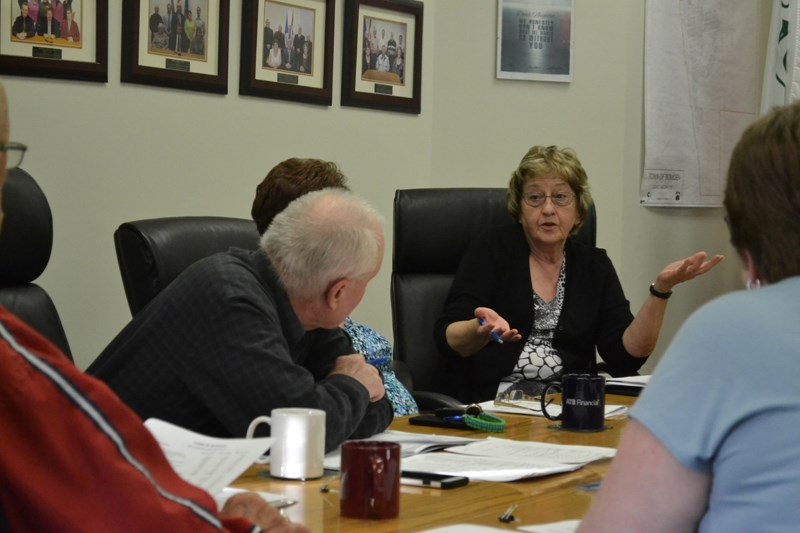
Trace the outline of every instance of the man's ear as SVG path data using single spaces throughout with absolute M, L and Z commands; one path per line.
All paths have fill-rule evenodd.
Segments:
M 329 287 L 326 293 L 326 302 L 330 309 L 333 310 L 337 309 L 342 298 L 349 285 L 349 281 L 346 277 L 341 279 L 334 281 Z

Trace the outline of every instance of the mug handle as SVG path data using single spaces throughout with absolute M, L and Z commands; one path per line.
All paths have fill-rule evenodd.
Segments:
M 540 399 L 540 404 L 541 410 L 544 415 L 547 419 L 557 421 L 562 419 L 562 415 L 553 416 L 548 413 L 546 409 L 550 402 L 545 403 L 545 399 L 550 389 L 556 387 L 559 389 L 559 392 L 563 392 L 562 384 L 558 382 L 549 382 L 545 387 L 541 394 Z
M 254 433 L 258 425 L 262 423 L 266 423 L 271 425 L 271 417 L 267 416 L 258 416 L 252 420 L 248 427 L 246 434 L 246 438 L 249 439 L 253 438 Z M 256 459 L 255 464 L 265 464 L 269 463 L 270 459 L 268 455 L 263 455 Z

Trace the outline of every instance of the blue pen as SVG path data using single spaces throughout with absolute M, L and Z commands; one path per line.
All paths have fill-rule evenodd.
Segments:
M 500 334 L 494 331 L 493 330 L 490 334 L 492 340 L 500 344 L 504 344 Z M 485 320 L 479 317 L 478 322 L 481 326 L 485 324 Z
M 387 356 L 382 356 L 384 357 L 380 357 L 373 359 L 371 359 L 365 358 L 366 362 L 371 365 L 377 367 L 379 367 L 391 361 L 391 357 Z

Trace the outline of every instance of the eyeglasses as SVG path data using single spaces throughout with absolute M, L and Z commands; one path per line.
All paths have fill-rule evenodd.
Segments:
M 10 170 L 16 168 L 21 164 L 28 146 L 23 144 L 11 142 L 12 143 L 0 143 L 0 152 L 6 152 L 6 170 Z
M 540 207 L 544 205 L 547 198 L 550 198 L 553 204 L 559 207 L 566 207 L 572 204 L 575 198 L 574 193 L 561 192 L 551 195 L 546 195 L 538 193 L 534 193 L 523 196 L 523 201 L 528 205 L 532 207 Z
M 520 380 L 515 382 L 504 391 L 497 394 L 494 401 L 495 406 L 513 407 L 519 409 L 527 410 L 539 413 L 542 412 L 541 405 L 541 394 L 545 388 L 545 383 L 537 381 Z M 550 404 L 552 400 L 548 400 L 544 407 Z

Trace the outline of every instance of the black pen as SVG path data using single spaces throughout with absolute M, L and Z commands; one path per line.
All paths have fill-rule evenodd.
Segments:
M 401 474 L 401 484 L 442 489 L 449 489 L 463 486 L 469 483 L 469 477 L 453 475 L 403 471 Z

